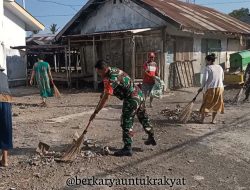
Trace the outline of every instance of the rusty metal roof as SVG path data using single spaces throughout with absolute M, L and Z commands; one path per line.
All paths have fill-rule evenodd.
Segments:
M 250 34 L 250 25 L 240 21 L 227 15 L 210 8 L 194 4 L 187 3 L 176 0 L 140 0 L 142 1 L 133 0 L 135 3 L 140 4 L 145 6 L 145 8 L 150 8 L 155 10 L 163 16 L 169 19 L 169 18 L 178 23 L 179 23 L 182 30 L 186 30 L 202 32 L 211 31 L 218 32 L 231 33 Z
M 200 33 L 213 32 L 222 32 L 226 34 L 239 34 L 250 35 L 250 25 L 240 21 L 227 15 L 210 8 L 194 4 L 187 3 L 177 0 L 130 0 L 137 4 L 163 19 L 174 26 L 184 31 L 188 31 Z M 79 24 L 80 20 L 86 18 L 91 12 L 96 11 L 100 8 L 102 4 L 108 0 L 89 0 L 79 11 L 63 28 L 60 32 L 56 35 L 55 40 L 59 40 L 63 36 L 67 35 L 78 34 L 75 29 Z

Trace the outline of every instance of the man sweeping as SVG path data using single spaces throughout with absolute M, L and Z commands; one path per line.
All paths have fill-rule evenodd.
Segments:
M 245 99 L 242 101 L 246 102 L 249 101 L 250 87 L 250 63 L 248 63 L 248 65 L 245 71 L 244 77 L 245 85 L 244 83 L 245 93 Z
M 94 112 L 90 117 L 90 121 L 92 121 L 98 113 L 105 105 L 110 96 L 113 95 L 122 100 L 123 100 L 123 104 L 121 120 L 121 125 L 123 132 L 123 137 L 124 147 L 113 154 L 116 156 L 132 156 L 132 149 L 133 125 L 135 114 L 137 116 L 145 131 L 148 135 L 148 139 L 144 142 L 146 146 L 147 145 L 151 145 L 155 146 L 156 142 L 154 136 L 153 128 L 146 112 L 145 105 L 145 101 L 142 92 L 139 87 L 135 85 L 129 75 L 123 71 L 117 68 L 113 67 L 109 67 L 105 61 L 101 60 L 95 64 L 96 72 L 102 77 L 104 84 L 104 91 L 101 98 L 100 102 Z

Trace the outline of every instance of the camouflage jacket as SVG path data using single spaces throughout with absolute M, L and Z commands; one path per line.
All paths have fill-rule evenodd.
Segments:
M 109 85 L 112 87 L 113 91 L 113 95 L 122 100 L 128 98 L 132 96 L 137 96 L 138 94 L 138 88 L 136 88 L 133 81 L 128 74 L 123 71 L 119 69 L 114 67 L 110 67 L 106 77 L 107 80 L 108 78 Z

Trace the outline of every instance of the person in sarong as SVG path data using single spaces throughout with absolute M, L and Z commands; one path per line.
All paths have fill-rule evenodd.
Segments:
M 50 80 L 53 86 L 54 84 L 53 80 L 49 63 L 44 61 L 44 57 L 43 55 L 39 55 L 38 58 L 38 62 L 35 63 L 33 69 L 30 81 L 30 85 L 33 85 L 33 82 L 34 78 L 35 78 L 38 85 L 40 91 L 40 95 L 42 99 L 41 107 L 42 106 L 46 106 L 46 99 L 53 96 L 53 92 L 50 86 Z
M 224 87 L 223 83 L 224 77 L 224 72 L 221 66 L 216 64 L 214 64 L 216 58 L 214 53 L 206 56 L 206 65 L 203 77 L 202 84 L 202 88 L 199 89 L 199 91 L 203 91 L 204 92 L 203 97 L 203 102 L 200 109 L 201 117 L 201 123 L 204 123 L 205 118 L 208 113 L 212 113 L 212 119 L 211 123 L 214 124 L 216 123 L 215 120 L 217 113 L 224 113 L 224 98 L 223 100 Z
M 12 98 L 8 84 L 8 80 L 7 75 L 3 72 L 4 68 L 0 66 L 0 148 L 2 151 L 2 156 L 0 162 L 0 166 L 8 167 L 8 150 L 13 148 L 12 133 L 12 112 L 11 108 Z

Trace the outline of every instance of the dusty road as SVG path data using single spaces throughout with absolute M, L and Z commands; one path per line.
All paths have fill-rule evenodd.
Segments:
M 147 110 L 154 125 L 158 145 L 154 147 L 144 145 L 142 140 L 147 137 L 136 119 L 134 127 L 136 132 L 133 145 L 134 149 L 134 157 L 117 158 L 111 155 L 106 155 L 99 154 L 103 146 L 108 146 L 111 151 L 122 147 L 120 122 L 121 104 L 119 100 L 112 98 L 108 105 L 97 117 L 87 135 L 88 142 L 93 144 L 87 152 L 86 147 L 73 163 L 58 163 L 52 160 L 38 157 L 35 150 L 40 141 L 48 143 L 53 151 L 61 151 L 70 143 L 75 132 L 81 133 L 87 123 L 88 119 L 94 108 L 99 97 L 98 93 L 75 91 L 64 91 L 62 99 L 50 98 L 48 109 L 36 106 L 40 100 L 36 89 L 28 88 L 11 89 L 16 98 L 13 107 L 13 118 L 14 148 L 10 154 L 10 168 L 0 168 L 0 189 L 25 189 L 29 190 L 60 189 L 150 189 L 213 190 L 250 190 L 250 104 L 248 103 L 237 106 L 226 105 L 226 113 L 218 117 L 216 126 L 209 124 L 209 118 L 204 125 L 192 123 L 181 125 L 167 120 L 160 112 L 167 107 L 174 108 L 178 104 L 185 106 L 191 99 L 197 89 L 192 89 L 167 93 L 163 99 L 154 101 L 154 108 Z M 144 186 L 134 184 L 122 185 L 111 184 L 111 180 L 119 184 L 122 179 L 137 179 L 145 184 Z M 97 179 L 101 182 L 108 182 L 110 187 L 96 183 L 90 186 L 84 182 L 93 182 Z M 237 92 L 230 90 L 225 92 L 228 99 Z M 195 105 L 195 109 L 199 108 L 201 101 L 200 96 Z M 74 179 L 79 185 L 68 186 L 66 182 L 74 183 Z

